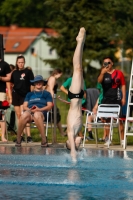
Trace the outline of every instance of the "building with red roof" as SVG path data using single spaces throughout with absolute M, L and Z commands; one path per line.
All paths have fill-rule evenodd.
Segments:
M 15 66 L 16 58 L 19 54 L 23 54 L 25 56 L 26 62 L 25 66 L 30 66 L 34 72 L 35 75 L 40 74 L 41 74 L 46 78 L 48 77 L 51 70 L 51 68 L 49 64 L 44 64 L 46 63 L 42 60 L 49 59 L 53 59 L 57 58 L 57 56 L 55 50 L 52 50 L 50 46 L 48 44 L 44 39 L 44 38 L 49 37 L 56 37 L 59 35 L 53 29 L 45 28 L 29 28 L 19 27 L 15 25 L 11 25 L 10 27 L 0 27 L 0 32 L 3 36 L 4 47 L 5 49 L 4 60 L 10 64 L 14 64 Z

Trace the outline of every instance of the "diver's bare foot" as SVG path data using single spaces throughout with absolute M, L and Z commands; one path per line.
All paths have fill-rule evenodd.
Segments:
M 77 42 L 81 42 L 85 40 L 86 32 L 85 28 L 83 26 L 82 29 L 81 27 L 77 37 L 76 38 Z
M 1 138 L 2 143 L 3 142 L 7 142 L 6 138 Z
M 72 153 L 71 151 L 71 154 L 72 162 L 75 163 L 77 162 L 77 155 L 76 151 Z

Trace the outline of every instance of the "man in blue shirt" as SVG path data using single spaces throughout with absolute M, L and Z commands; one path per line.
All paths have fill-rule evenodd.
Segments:
M 48 145 L 45 134 L 44 129 L 44 125 L 43 123 L 47 116 L 47 111 L 51 110 L 52 106 L 53 106 L 53 102 L 51 94 L 47 91 L 43 90 L 44 81 L 42 76 L 40 75 L 38 75 L 34 78 L 35 79 L 30 82 L 34 84 L 34 91 L 28 93 L 25 98 L 23 106 L 24 108 L 24 113 L 21 115 L 18 127 L 17 137 L 17 141 L 15 146 L 21 146 L 21 135 L 27 123 L 31 123 L 33 119 L 36 125 L 37 126 L 42 138 L 42 141 L 41 146 L 43 147 L 47 147 Z

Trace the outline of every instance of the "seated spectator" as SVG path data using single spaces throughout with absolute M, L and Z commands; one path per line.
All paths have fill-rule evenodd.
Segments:
M 99 96 L 99 92 L 98 89 L 94 88 L 88 88 L 86 91 L 86 108 L 90 111 L 92 111 L 96 103 Z M 88 125 L 88 136 L 85 138 L 88 140 L 94 140 L 92 130 L 92 126 L 90 125 Z M 93 120 L 91 115 L 89 115 L 88 118 L 88 122 L 91 123 L 92 121 Z
M 58 86 L 57 80 L 62 76 L 62 70 L 60 69 L 55 69 L 52 73 L 50 77 L 48 78 L 47 83 L 45 87 L 45 91 L 46 90 L 51 93 L 51 94 L 54 99 L 54 94 L 57 94 L 57 90 Z M 61 121 L 61 117 L 59 107 L 58 109 L 56 105 L 56 121 L 58 129 L 61 135 L 62 136 L 66 136 L 66 134 L 67 133 L 63 132 Z M 53 120 L 54 118 L 54 108 L 53 106 L 52 113 L 53 113 L 52 115 Z
M 47 111 L 51 110 L 53 103 L 51 94 L 47 91 L 43 90 L 43 86 L 44 82 L 43 77 L 40 75 L 36 75 L 38 76 L 35 76 L 34 80 L 29 81 L 34 84 L 34 91 L 27 93 L 23 105 L 24 111 L 20 118 L 20 122 L 18 126 L 17 137 L 17 141 L 15 146 L 21 146 L 21 135 L 27 123 L 31 123 L 33 119 L 37 127 L 38 128 L 42 138 L 42 141 L 41 146 L 43 147 L 47 147 L 48 145 L 45 134 L 44 129 L 44 125 L 43 123 L 47 116 Z
M 1 59 L 0 60 L 0 101 L 2 101 L 6 100 L 6 82 L 10 81 L 11 73 L 10 67 L 8 63 Z M 3 142 L 7 142 L 7 139 L 5 137 L 6 129 L 6 125 L 5 121 L 0 121 L 1 133 L 1 141 Z
M 98 77 L 98 82 L 102 84 L 103 92 L 103 97 L 102 104 L 117 104 L 121 106 L 121 107 L 125 105 L 126 103 L 126 84 L 124 74 L 120 70 L 114 69 L 114 65 L 113 60 L 111 57 L 106 57 L 103 59 L 103 63 L 100 74 Z M 123 146 L 124 142 L 124 130 L 123 121 L 120 120 L 120 125 L 121 139 L 121 143 Z M 106 145 L 112 141 L 108 140 L 105 144 Z M 121 112 L 119 117 L 121 118 L 122 116 L 122 112 Z

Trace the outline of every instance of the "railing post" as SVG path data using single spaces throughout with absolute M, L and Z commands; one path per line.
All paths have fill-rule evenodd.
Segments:
M 54 94 L 53 100 L 54 106 L 53 113 L 54 111 L 53 115 L 54 113 L 54 127 L 53 132 L 52 143 L 55 144 L 57 143 L 56 137 L 56 133 L 57 121 L 57 112 L 56 99 L 56 94 Z

